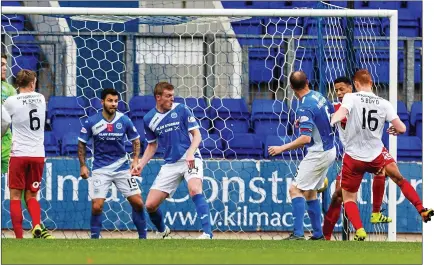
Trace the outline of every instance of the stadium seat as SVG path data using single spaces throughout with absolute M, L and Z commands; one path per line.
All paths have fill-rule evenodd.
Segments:
M 84 108 L 86 104 L 84 104 L 81 98 L 61 96 L 51 96 L 48 102 L 47 118 L 49 119 L 52 129 L 56 139 L 62 139 L 65 134 L 70 132 L 74 132 L 79 133 L 82 126 L 80 119 L 80 117 L 84 117 L 86 114 Z
M 259 99 L 255 99 L 252 104 L 252 114 L 251 119 L 253 124 L 253 128 L 256 134 L 269 135 L 276 135 L 283 136 L 287 135 L 288 120 L 289 110 L 286 103 L 277 100 Z
M 234 133 L 232 137 L 227 138 L 223 134 L 223 138 L 226 143 L 225 154 L 224 152 L 226 158 L 242 159 L 245 158 L 255 159 L 259 159 L 263 158 L 263 144 L 262 135 L 258 136 L 254 134 L 244 133 Z
M 199 148 L 201 154 L 203 158 L 222 158 L 223 156 L 224 146 L 223 148 L 222 140 L 219 135 L 215 134 L 207 134 L 207 132 L 204 138 L 204 133 L 202 137 L 202 142 L 200 143 Z
M 53 132 L 45 131 L 44 134 L 44 139 L 45 153 L 46 157 L 59 156 L 61 155 L 60 146 L 58 141 L 54 135 L 54 133 Z
M 210 114 L 210 118 L 213 120 L 214 128 L 219 131 L 223 134 L 234 133 L 247 133 L 250 128 L 249 119 L 250 121 L 250 114 L 246 103 L 244 99 L 224 99 L 214 98 L 211 102 Z
M 421 139 L 415 136 L 398 136 L 398 148 L 397 152 L 398 160 L 401 161 L 421 161 L 422 159 L 422 144 Z
M 22 31 L 24 30 L 24 26 L 25 18 L 23 15 L 2 15 L 1 21 L 2 27 L 4 31 Z M 21 6 L 20 2 L 18 1 L 2 1 L 1 5 L 4 6 Z
M 406 133 L 405 131 L 404 135 L 409 135 L 410 127 L 410 116 L 407 110 L 405 103 L 402 101 L 398 101 L 397 104 L 397 113 L 400 118 L 406 126 L 407 128 Z
M 89 116 L 91 116 L 102 110 L 102 106 L 101 101 L 99 98 L 92 98 L 90 101 L 90 105 L 87 109 L 86 107 L 86 114 Z
M 411 108 L 410 118 L 410 122 L 411 124 L 415 129 L 415 133 L 422 141 L 422 102 L 420 101 L 416 101 L 418 102 L 414 102 Z
M 153 95 L 148 95 L 144 96 L 133 96 L 129 102 L 130 110 L 130 117 L 142 117 L 148 112 L 155 107 L 156 103 L 155 99 Z
M 70 132 L 65 134 L 62 139 L 62 145 L 61 152 L 63 156 L 72 156 L 76 157 L 78 152 L 78 141 L 79 133 L 74 132 Z M 91 150 L 92 146 L 92 142 L 90 140 L 87 144 L 86 153 L 88 154 L 85 156 L 89 157 L 92 155 Z
M 264 149 L 264 158 L 269 159 L 287 159 L 300 160 L 304 157 L 304 153 L 302 149 L 298 148 L 298 149 L 285 152 L 283 154 L 279 155 L 273 157 L 268 154 L 268 148 L 271 146 L 279 146 L 290 142 L 296 139 L 294 138 L 296 137 L 284 136 L 286 137 L 274 136 L 268 135 L 270 136 L 266 136 L 265 144 Z
M 135 96 L 129 101 L 130 111 L 129 115 L 139 134 L 142 142 L 146 141 L 146 139 L 144 133 L 144 125 L 143 118 L 150 110 L 154 108 L 156 104 L 154 96 L 148 96 L 150 95 L 146 96 Z
M 249 83 L 267 83 L 273 81 L 273 79 L 277 81 L 281 76 L 281 67 L 277 67 L 276 62 L 281 62 L 284 55 L 282 52 L 278 52 L 277 49 L 257 48 L 249 48 Z

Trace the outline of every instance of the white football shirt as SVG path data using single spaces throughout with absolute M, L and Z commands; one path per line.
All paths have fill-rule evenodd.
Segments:
M 31 92 L 27 93 L 21 93 L 7 98 L 4 105 L 11 117 L 12 125 L 12 139 L 11 156 L 18 157 L 45 157 L 44 138 L 44 132 L 46 105 L 45 99 L 42 94 L 35 92 Z
M 352 93 L 348 93 L 343 97 L 342 107 L 345 107 L 349 111 L 348 119 L 345 130 L 345 152 L 353 158 L 360 161 L 368 162 L 372 161 L 381 154 L 383 148 L 382 135 L 385 122 L 389 122 L 399 117 L 390 102 L 378 96 L 371 92 L 365 92 Z

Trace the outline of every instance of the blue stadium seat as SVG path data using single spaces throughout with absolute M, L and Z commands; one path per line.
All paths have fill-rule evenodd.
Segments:
M 287 159 L 302 160 L 304 156 L 304 153 L 302 149 L 298 148 L 298 149 L 285 152 L 283 154 L 279 155 L 273 157 L 268 154 L 268 150 L 269 146 L 279 146 L 290 142 L 296 139 L 294 138 L 296 137 L 284 136 L 286 137 L 272 136 L 266 136 L 266 137 L 264 149 L 264 158 L 269 159 Z
M 222 119 L 230 118 L 237 119 L 249 119 L 250 115 L 246 101 L 243 99 L 216 98 L 215 98 L 211 101 L 210 118 L 214 119 L 214 118 L 218 117 Z
M 275 80 L 277 81 L 281 76 L 281 67 L 278 67 L 275 62 L 281 62 L 284 55 L 282 52 L 278 52 L 276 49 L 256 48 L 249 48 L 249 83 L 267 83 Z
M 156 103 L 154 96 L 146 95 L 148 96 L 135 96 L 129 101 L 130 111 L 129 115 L 139 134 L 142 142 L 147 140 L 146 139 L 144 133 L 144 125 L 143 118 L 149 111 L 155 107 Z
M 129 107 L 127 103 L 123 101 L 119 101 L 118 104 L 118 111 L 125 114 L 126 113 L 127 115 L 129 111 Z
M 397 104 L 397 113 L 400 118 L 406 126 L 407 128 L 407 129 L 404 135 L 409 135 L 410 127 L 410 116 L 407 110 L 407 108 L 404 102 L 402 101 L 398 101 Z
M 275 35 L 275 38 L 281 38 L 283 42 L 283 36 L 293 36 L 302 35 L 303 28 L 303 19 L 301 18 L 295 19 L 297 18 L 272 18 L 268 19 L 264 19 L 265 29 L 265 33 L 271 35 Z
M 62 145 L 61 152 L 63 156 L 77 156 L 78 148 L 78 142 L 79 132 L 70 132 L 65 134 L 62 138 Z M 92 146 L 92 142 L 90 141 L 87 143 L 87 147 L 90 147 L 86 149 L 86 156 L 89 157 L 92 155 L 91 150 Z
M 2 15 L 1 21 L 2 27 L 5 31 L 22 31 L 24 30 L 24 26 L 25 18 L 23 15 Z M 17 1 L 2 1 L 1 5 L 4 6 L 21 6 L 21 4 Z
M 205 129 L 209 129 L 211 127 L 211 123 L 208 117 L 207 105 L 204 98 L 197 98 L 189 97 L 185 98 L 179 97 L 175 97 L 174 102 L 180 103 L 186 105 L 192 112 L 199 123 L 199 125 Z
M 156 103 L 155 99 L 153 95 L 148 95 L 144 96 L 133 96 L 129 102 L 130 110 L 130 117 L 135 117 L 139 116 L 143 117 L 147 112 L 155 107 Z
M 410 118 L 410 122 L 413 127 L 415 128 L 416 136 L 418 136 L 421 140 L 423 139 L 422 136 L 422 103 L 421 101 L 416 101 L 418 102 L 414 102 L 411 108 Z
M 244 133 L 235 133 L 232 137 L 228 138 L 223 134 L 223 138 L 226 142 L 227 146 L 224 154 L 226 158 L 242 159 L 244 158 L 257 159 L 261 159 L 263 156 L 263 143 L 262 136 L 258 136 L 254 134 Z
M 82 126 L 80 119 L 80 117 L 84 117 L 86 113 L 85 112 L 84 108 L 86 104 L 83 102 L 82 98 L 71 97 L 61 96 L 51 96 L 48 102 L 47 118 L 50 120 L 51 127 L 54 134 L 57 139 L 62 139 L 65 134 L 70 132 L 74 132 L 79 133 Z
M 398 136 L 398 148 L 397 152 L 398 160 L 401 161 L 421 161 L 422 159 L 422 143 L 420 138 L 415 136 Z
M 60 156 L 61 155 L 60 146 L 58 141 L 54 135 L 54 133 L 49 131 L 45 131 L 44 133 L 44 137 L 45 155 L 48 157 L 56 156 Z
M 259 99 L 255 99 L 252 103 L 252 114 L 251 119 L 253 124 L 253 128 L 256 134 L 271 135 L 277 135 L 282 136 L 287 135 L 288 120 L 289 110 L 286 103 L 277 100 Z
M 101 100 L 98 98 L 93 98 L 90 100 L 90 104 L 89 106 L 86 110 L 87 115 L 90 116 L 94 115 L 95 114 L 100 111 L 102 111 L 102 107 Z
M 384 129 L 383 127 L 382 141 L 384 145 L 388 150 L 389 148 L 389 133 L 388 135 L 387 130 L 389 127 L 390 126 L 388 122 L 385 122 Z
M 202 136 L 202 141 L 199 147 L 200 152 L 203 158 L 222 158 L 224 154 L 223 155 L 224 148 L 222 142 L 222 140 L 219 135 L 215 134 L 206 134 L 206 137 Z

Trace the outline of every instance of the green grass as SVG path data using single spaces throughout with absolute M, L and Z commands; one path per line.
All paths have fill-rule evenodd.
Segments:
M 230 264 L 265 264 L 269 263 L 278 264 L 392 264 L 422 264 L 422 243 L 379 242 L 305 241 L 282 241 L 212 240 L 213 241 L 195 240 L 127 240 L 117 239 L 95 240 L 28 240 L 2 239 L 2 262 L 9 264 L 13 263 L 76 264 L 130 264 L 157 263 L 205 264 L 209 263 Z

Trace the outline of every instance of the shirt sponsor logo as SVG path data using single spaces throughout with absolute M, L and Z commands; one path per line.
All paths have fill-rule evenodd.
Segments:
M 121 123 L 117 123 L 116 126 L 117 129 L 122 129 L 122 124 Z

